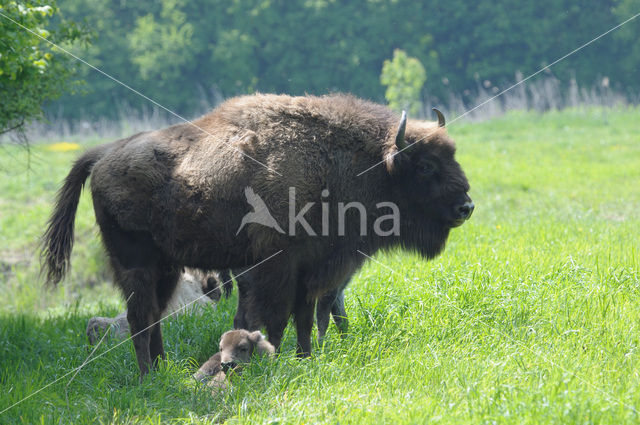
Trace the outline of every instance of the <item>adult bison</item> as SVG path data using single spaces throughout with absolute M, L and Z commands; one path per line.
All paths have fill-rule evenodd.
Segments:
M 451 228 L 461 225 L 473 211 L 467 179 L 454 157 L 455 147 L 442 124 L 400 119 L 385 107 L 346 95 L 292 97 L 271 95 L 255 95 L 231 99 L 191 124 L 179 124 L 162 130 L 146 132 L 91 149 L 75 162 L 61 189 L 43 239 L 43 257 L 49 283 L 59 283 L 68 268 L 73 239 L 74 218 L 83 182 L 90 176 L 95 214 L 118 286 L 127 300 L 130 327 L 141 375 L 146 374 L 154 360 L 164 355 L 160 324 L 156 324 L 184 266 L 220 270 L 260 265 L 252 271 L 252 297 L 260 307 L 252 321 L 266 326 L 270 341 L 278 348 L 290 314 L 295 316 L 300 353 L 309 353 L 315 299 L 336 288 L 362 264 L 365 254 L 396 246 L 415 250 L 430 259 L 442 251 Z M 250 205 L 261 205 L 259 212 Z

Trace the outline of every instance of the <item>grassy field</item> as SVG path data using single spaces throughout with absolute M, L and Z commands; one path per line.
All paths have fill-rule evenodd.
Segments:
M 332 326 L 323 347 L 316 347 L 313 358 L 298 361 L 294 355 L 295 331 L 288 328 L 281 355 L 273 362 L 261 361 L 249 366 L 228 391 L 214 397 L 190 380 L 190 374 L 214 351 L 220 334 L 231 327 L 236 298 L 221 302 L 218 308 L 163 323 L 169 361 L 140 385 L 131 342 L 106 341 L 96 354 L 112 350 L 85 366 L 75 378 L 67 373 L 82 364 L 88 353 L 84 331 L 88 317 L 116 313 L 123 304 L 109 283 L 88 194 L 81 199 L 71 277 L 57 289 L 45 290 L 38 279 L 35 246 L 51 207 L 52 196 L 79 151 L 50 150 L 51 145 L 33 144 L 28 164 L 26 151 L 9 147 L 0 149 L 0 411 L 49 384 L 56 382 L 0 415 L 0 424 L 107 423 L 292 423 L 371 424 L 576 423 L 640 423 L 640 109 L 582 109 L 542 114 L 515 113 L 483 123 L 451 125 L 450 131 L 458 143 L 458 157 L 469 178 L 477 211 L 469 222 L 454 231 L 443 255 L 431 263 L 401 251 L 376 256 L 355 277 L 346 294 L 351 333 L 342 340 Z

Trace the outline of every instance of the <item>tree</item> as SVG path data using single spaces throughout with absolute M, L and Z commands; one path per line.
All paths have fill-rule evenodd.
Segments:
M 417 115 L 420 111 L 420 95 L 427 78 L 425 69 L 419 60 L 408 56 L 403 50 L 395 49 L 393 55 L 393 60 L 384 60 L 380 81 L 386 87 L 385 97 L 391 108 L 397 110 L 407 109 L 410 115 Z
M 495 93 L 512 85 L 517 71 L 528 76 L 633 15 L 640 0 L 606 0 L 588 2 L 571 0 L 540 0 L 532 3 L 513 0 L 450 1 L 378 0 L 307 0 L 299 2 L 283 0 L 159 0 L 154 2 L 114 0 L 57 0 L 66 16 L 78 22 L 85 21 L 97 34 L 89 49 L 72 51 L 88 62 L 177 113 L 187 117 L 203 112 L 203 106 L 218 98 L 259 91 L 299 95 L 342 91 L 376 101 L 383 101 L 386 87 L 381 84 L 380 75 L 383 64 L 397 48 L 420 62 L 429 75 L 420 97 L 427 95 L 436 103 L 445 103 L 452 93 L 472 107 L 480 90 Z M 579 85 L 589 87 L 609 76 L 613 89 L 627 91 L 631 99 L 636 99 L 640 81 L 636 76 L 640 61 L 640 44 L 636 42 L 640 18 L 554 65 L 539 77 L 551 76 L 567 84 L 574 77 Z M 151 105 L 133 92 L 87 67 L 78 66 L 78 77 L 86 81 L 84 97 L 66 95 L 48 110 L 66 119 L 121 118 L 122 106 L 141 110 Z
M 611 76 L 613 86 L 624 91 L 637 101 L 639 97 L 640 83 L 637 77 L 631 77 L 640 73 L 640 47 L 638 43 L 638 34 L 640 31 L 640 16 L 621 28 L 614 35 L 614 40 L 608 44 L 616 51 L 618 59 L 615 63 L 615 71 L 605 75 Z M 617 19 L 620 23 L 632 17 L 640 11 L 640 0 L 621 0 L 616 2 L 616 6 L 613 12 Z
M 44 38 L 56 44 L 66 44 L 85 38 L 86 34 L 79 26 L 72 22 L 61 20 L 54 29 L 50 24 L 50 19 L 59 12 L 54 1 L 38 0 L 27 2 L 8 1 L 0 3 L 1 22 L 0 29 L 0 134 L 13 130 L 21 131 L 28 122 L 42 118 L 42 108 L 44 102 L 58 97 L 66 90 L 72 87 L 73 68 L 69 64 L 69 57 L 39 37 L 20 27 L 18 23 Z

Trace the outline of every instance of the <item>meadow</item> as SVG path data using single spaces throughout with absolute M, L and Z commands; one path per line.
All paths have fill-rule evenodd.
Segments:
M 433 423 L 442 424 L 639 423 L 640 411 L 640 108 L 592 108 L 545 112 L 514 112 L 479 123 L 456 122 L 448 128 L 458 144 L 457 158 L 467 173 L 476 210 L 470 221 L 453 231 L 444 254 L 430 262 L 403 251 L 379 253 L 355 276 L 345 294 L 351 329 L 342 338 L 332 324 L 323 345 L 317 346 L 311 359 L 295 358 L 295 330 L 288 326 L 280 355 L 274 362 L 257 361 L 234 380 L 230 390 L 214 396 L 189 377 L 216 350 L 220 334 L 231 328 L 237 295 L 204 312 L 167 320 L 163 325 L 168 361 L 140 384 L 132 344 L 107 339 L 75 377 L 73 372 L 90 354 L 84 330 L 90 316 L 115 314 L 124 306 L 117 291 L 112 289 L 88 194 L 83 194 L 76 223 L 76 241 L 69 278 L 56 288 L 45 288 L 38 274 L 37 242 L 50 211 L 54 194 L 79 151 L 68 145 L 33 141 L 29 151 L 15 146 L 0 146 L 0 424 L 159 424 L 259 423 L 400 424 Z M 82 148 L 105 141 L 86 139 Z

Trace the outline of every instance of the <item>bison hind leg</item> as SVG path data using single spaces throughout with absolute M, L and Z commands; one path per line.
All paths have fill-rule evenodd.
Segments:
M 316 303 L 315 299 L 311 300 L 309 299 L 307 290 L 305 285 L 299 285 L 297 291 L 295 304 L 293 312 L 295 318 L 298 347 L 298 356 L 302 358 L 311 356 L 311 331 L 313 327 L 313 322 Z
M 138 364 L 140 369 L 141 377 L 147 374 L 150 368 L 156 365 L 159 360 L 165 357 L 160 321 L 168 300 L 179 278 L 179 270 L 167 267 L 126 269 L 115 266 L 116 281 L 122 290 L 127 300 L 127 318 L 136 354 Z
M 162 334 L 160 321 L 163 319 L 163 313 L 166 309 L 167 305 L 173 294 L 179 280 L 182 270 L 181 268 L 165 265 L 159 268 L 159 275 L 156 280 L 155 293 L 156 301 L 159 309 L 158 313 L 153 320 L 153 325 L 150 342 L 150 353 L 151 359 L 154 365 L 160 359 L 166 359 L 164 350 Z
M 247 312 L 251 308 L 249 305 L 251 299 L 250 295 L 251 291 L 252 280 L 250 272 L 243 274 L 240 272 L 236 278 L 238 290 L 238 304 L 233 324 L 235 329 L 239 329 L 256 330 L 261 328 L 262 324 L 260 318 L 258 318 L 252 323 L 248 322 L 251 315 Z
M 127 231 L 121 228 L 112 217 L 99 208 L 95 208 L 97 220 L 101 229 L 104 244 L 109 254 L 114 273 L 115 283 L 121 290 L 127 302 L 127 318 L 142 378 L 160 358 L 164 358 L 164 353 L 160 321 L 164 310 L 176 287 L 182 269 L 165 258 L 148 233 Z

